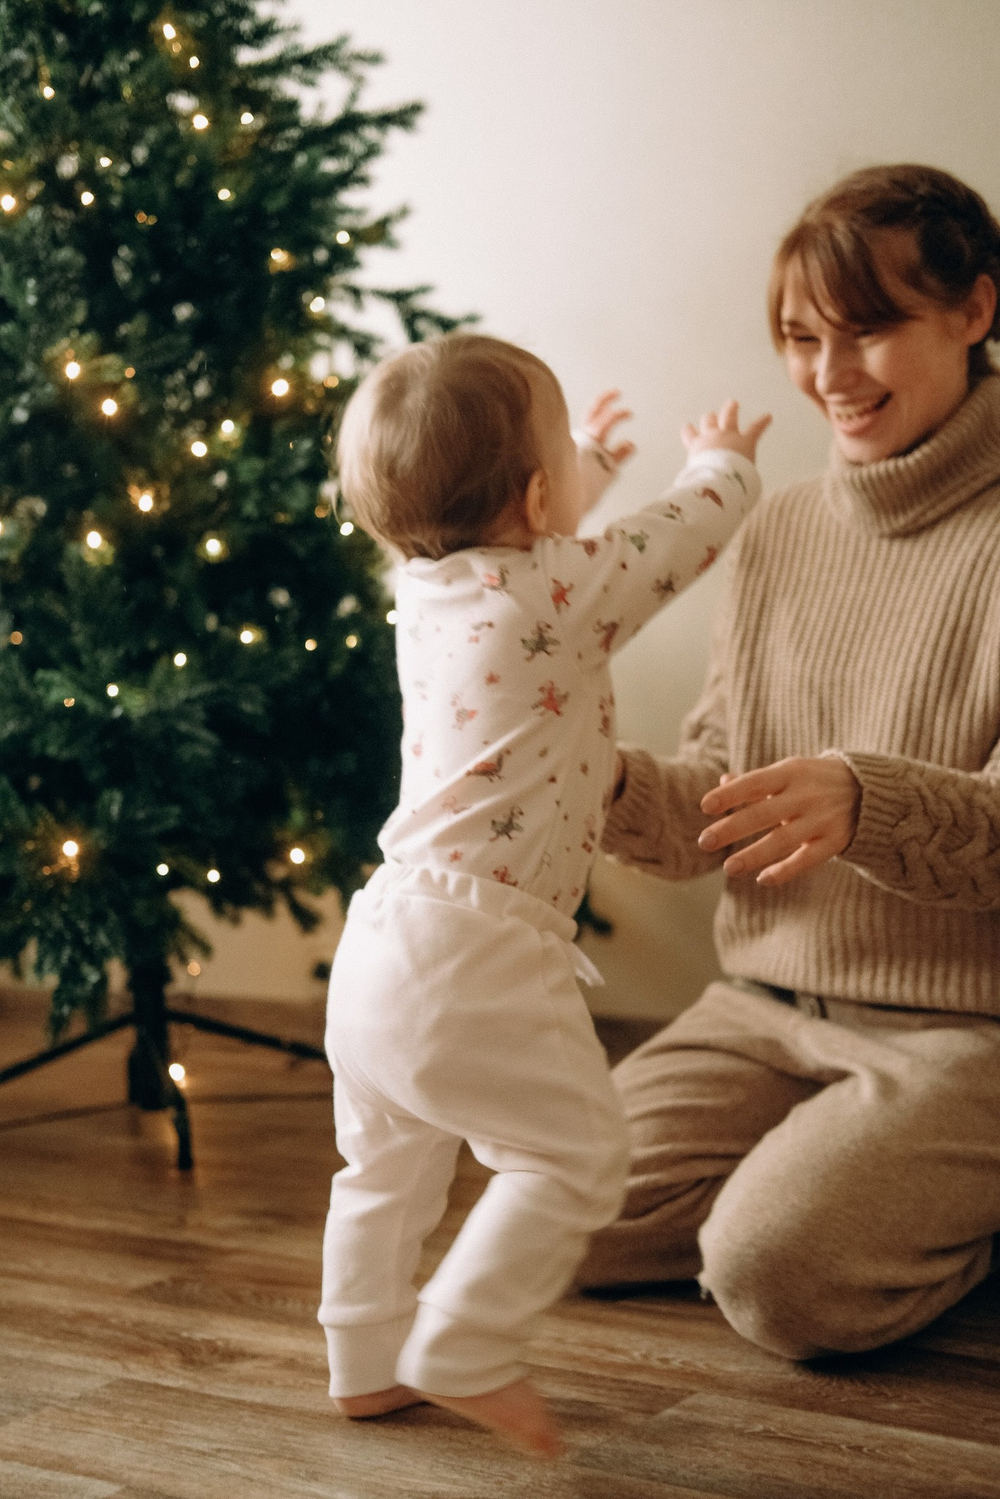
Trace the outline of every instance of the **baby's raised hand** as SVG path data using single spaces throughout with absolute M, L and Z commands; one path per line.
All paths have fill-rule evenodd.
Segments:
M 630 441 L 624 441 L 611 446 L 614 429 L 621 422 L 631 417 L 632 412 L 619 406 L 620 390 L 610 389 L 598 396 L 589 409 L 581 425 L 581 429 L 613 462 L 617 468 L 635 452 L 635 444 Z
M 741 432 L 738 423 L 738 403 L 731 399 L 717 412 L 710 412 L 703 415 L 697 428 L 689 422 L 681 430 L 681 439 L 687 450 L 689 458 L 706 451 L 722 449 L 738 452 L 754 463 L 758 440 L 773 420 L 769 414 L 759 418 L 748 426 L 745 432 Z

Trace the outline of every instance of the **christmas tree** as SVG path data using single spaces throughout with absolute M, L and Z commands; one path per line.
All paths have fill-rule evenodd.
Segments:
M 413 127 L 419 106 L 366 111 L 358 99 L 374 55 L 353 50 L 346 37 L 310 50 L 250 0 L 211 0 L 194 8 L 163 8 L 146 0 L 0 0 L 0 957 L 55 978 L 51 1027 L 56 1036 L 78 1010 L 95 1024 L 104 1010 L 109 960 L 124 963 L 135 999 L 160 1008 L 171 965 L 206 947 L 170 898 L 181 889 L 200 891 L 226 917 L 284 902 L 304 928 L 315 919 L 303 894 L 356 883 L 396 791 L 399 723 L 391 614 L 373 544 L 338 510 L 328 465 L 338 416 L 359 372 L 380 352 L 380 337 L 357 320 L 374 298 L 393 306 L 410 340 L 456 326 L 423 305 L 424 289 L 366 291 L 356 278 L 367 246 L 391 244 L 394 217 L 366 217 L 357 193 L 391 131 Z M 343 104 L 332 118 L 308 105 L 309 89 L 330 73 L 342 82 Z

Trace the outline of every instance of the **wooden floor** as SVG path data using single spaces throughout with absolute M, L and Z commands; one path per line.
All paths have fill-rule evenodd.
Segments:
M 332 1414 L 325 1391 L 324 1347 L 316 1319 L 321 1231 L 334 1156 L 326 1069 L 178 1029 L 195 1132 L 196 1170 L 186 1178 L 175 1171 L 168 1123 L 120 1103 L 126 1040 L 119 1035 L 0 1089 L 0 1494 L 5 1499 L 449 1499 L 695 1499 L 720 1495 L 772 1499 L 1000 1499 L 1000 1276 L 919 1337 L 881 1353 L 809 1367 L 792 1366 L 745 1343 L 687 1286 L 664 1287 L 616 1301 L 569 1296 L 547 1316 L 532 1355 L 538 1383 L 551 1399 L 566 1432 L 569 1456 L 553 1467 L 539 1467 L 441 1410 L 423 1406 L 376 1422 L 349 1424 Z M 41 1042 L 37 1013 L 0 997 L 0 1058 L 14 1060 Z M 466 1158 L 444 1223 L 427 1251 L 429 1270 L 483 1184 L 481 1168 Z M 322 1022 L 316 1011 L 281 1008 L 286 1032 L 315 1040 Z M 277 1017 L 260 1006 L 219 1009 L 229 1019 L 273 1026 Z M 612 1049 L 637 1038 L 620 1024 L 604 1032 Z

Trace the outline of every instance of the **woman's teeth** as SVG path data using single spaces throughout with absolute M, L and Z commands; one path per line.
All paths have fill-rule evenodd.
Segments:
M 841 405 L 829 408 L 832 419 L 839 423 L 848 424 L 862 420 L 873 414 L 887 402 L 890 397 L 887 393 L 875 400 L 864 404 L 858 404 L 849 406 Z

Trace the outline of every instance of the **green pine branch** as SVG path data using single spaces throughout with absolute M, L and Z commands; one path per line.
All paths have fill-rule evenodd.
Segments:
M 126 0 L 0 0 L 0 958 L 55 979 L 52 1028 L 102 1013 L 112 958 L 149 978 L 206 949 L 170 896 L 196 889 L 222 917 L 284 905 L 306 930 L 317 919 L 308 898 L 332 883 L 349 892 L 376 854 L 375 833 L 396 799 L 399 729 L 393 634 L 377 548 L 333 510 L 329 462 L 341 410 L 358 377 L 385 345 L 365 313 L 375 303 L 394 307 L 403 337 L 417 340 L 460 325 L 428 303 L 429 287 L 370 289 L 363 280 L 368 250 L 392 245 L 400 214 L 366 216 L 358 199 L 390 137 L 417 124 L 419 104 L 367 110 L 363 86 L 378 57 L 342 37 L 312 48 L 250 0 L 212 0 L 194 9 Z M 307 112 L 306 92 L 332 76 L 343 90 L 336 113 Z

